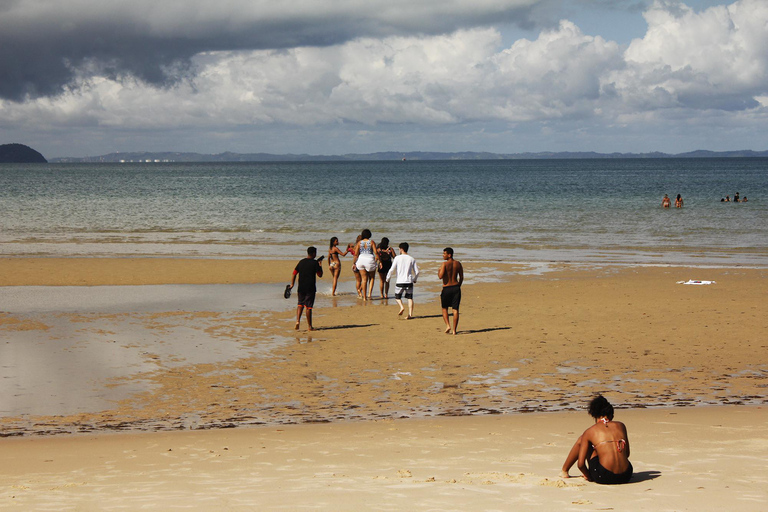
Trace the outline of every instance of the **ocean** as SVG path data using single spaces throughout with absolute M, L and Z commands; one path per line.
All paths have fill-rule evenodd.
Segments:
M 305 163 L 146 163 L 0 165 L 0 256 L 161 256 L 294 259 L 302 256 L 307 245 L 316 245 L 322 255 L 331 236 L 338 236 L 342 246 L 352 241 L 363 228 L 371 229 L 375 241 L 386 235 L 394 245 L 407 240 L 415 257 L 439 259 L 442 247 L 453 246 L 459 259 L 540 263 L 568 261 L 605 263 L 768 266 L 768 158 L 730 159 L 645 159 L 339 162 Z M 661 209 L 662 195 L 682 195 L 686 205 L 681 209 Z M 723 203 L 720 199 L 738 193 L 747 203 Z

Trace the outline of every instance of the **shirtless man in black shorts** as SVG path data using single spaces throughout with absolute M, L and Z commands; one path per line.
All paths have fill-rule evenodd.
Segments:
M 461 286 L 464 277 L 462 264 L 458 261 L 453 259 L 453 249 L 448 247 L 443 250 L 443 262 L 438 272 L 438 276 L 443 282 L 443 288 L 441 294 L 442 315 L 446 326 L 445 334 L 456 334 L 459 318 L 459 309 L 461 298 Z M 449 307 L 453 309 L 453 325 L 449 322 L 448 309 Z

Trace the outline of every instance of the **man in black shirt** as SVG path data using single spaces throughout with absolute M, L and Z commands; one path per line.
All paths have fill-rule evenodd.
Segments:
M 303 310 L 307 309 L 307 319 L 309 330 L 313 332 L 312 319 L 312 311 L 314 303 L 316 291 L 316 277 L 322 277 L 323 273 L 320 261 L 315 259 L 317 252 L 316 248 L 312 246 L 307 249 L 307 257 L 299 261 L 293 272 L 290 288 L 294 287 L 297 275 L 299 276 L 297 318 L 295 329 L 298 330 L 300 326 L 300 322 Z

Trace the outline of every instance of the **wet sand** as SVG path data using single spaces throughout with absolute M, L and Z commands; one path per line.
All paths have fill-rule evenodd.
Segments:
M 83 442 L 95 447 L 84 468 L 41 462 L 27 470 L 4 469 L 17 478 L 4 489 L 3 500 L 45 500 L 63 490 L 73 508 L 89 502 L 95 480 L 102 490 L 121 483 L 144 489 L 144 504 L 157 509 L 184 494 L 191 482 L 169 475 L 184 467 L 199 477 L 210 498 L 188 504 L 225 504 L 232 509 L 256 503 L 275 509 L 285 505 L 276 489 L 296 486 L 297 463 L 314 482 L 297 486 L 295 503 L 310 508 L 352 510 L 362 508 L 400 509 L 412 499 L 425 500 L 414 509 L 486 509 L 503 503 L 596 509 L 622 494 L 615 508 L 632 508 L 624 496 L 650 500 L 647 508 L 680 510 L 685 498 L 734 497 L 742 485 L 739 509 L 752 510 L 749 495 L 765 500 L 764 485 L 751 484 L 762 476 L 749 469 L 754 453 L 765 459 L 764 408 L 754 407 L 768 402 L 766 270 L 737 268 L 609 267 L 588 269 L 563 266 L 541 275 L 520 266 L 497 266 L 508 272 L 501 282 L 473 282 L 473 274 L 492 275 L 485 266 L 465 262 L 466 274 L 458 336 L 445 336 L 437 294 L 436 262 L 423 262 L 425 277 L 417 284 L 415 320 L 399 318 L 394 300 L 360 303 L 348 290 L 340 298 L 318 297 L 314 332 L 294 331 L 294 307 L 276 310 L 210 307 L 148 311 L 7 311 L 0 313 L 4 396 L 27 392 L 34 383 L 25 380 L 18 347 L 33 340 L 41 352 L 64 347 L 73 354 L 95 356 L 90 364 L 122 368 L 119 376 L 107 372 L 82 385 L 97 395 L 107 389 L 123 389 L 121 397 L 95 395 L 91 405 L 66 414 L 66 398 L 57 413 L 22 415 L 4 403 L 0 426 L 4 458 L 28 441 L 43 453 L 54 445 L 76 452 Z M 192 284 L 239 285 L 253 283 L 276 285 L 286 282 L 295 262 L 222 260 L 40 259 L 0 259 L 0 286 L 117 286 Z M 586 400 L 600 392 L 621 408 L 630 427 L 636 471 L 660 471 L 658 479 L 649 473 L 626 494 L 555 477 L 574 436 L 590 424 L 584 412 L 523 415 L 519 412 L 582 411 Z M 271 453 L 272 459 L 261 466 L 257 454 L 223 450 L 233 435 L 248 441 L 270 435 L 280 439 L 289 431 L 302 438 Z M 167 450 L 152 456 L 146 475 L 168 474 L 168 479 L 143 479 L 129 454 L 166 441 L 197 447 L 174 460 Z M 321 464 L 326 437 L 336 435 L 338 454 L 345 454 L 344 440 L 356 439 L 348 460 Z M 382 449 L 377 439 L 388 432 L 408 432 L 397 456 Z M 435 442 L 434 431 L 473 462 L 465 468 Z M 663 440 L 669 414 L 681 444 Z M 238 468 L 247 474 L 214 492 L 218 479 L 229 479 Z M 690 279 L 713 280 L 712 286 L 691 286 L 676 284 Z M 705 483 L 688 492 L 670 483 L 673 477 L 687 484 Z M 515 464 L 521 453 L 532 457 L 534 469 Z M 152 431 L 156 433 L 90 436 L 109 431 Z M 132 361 L 103 362 L 117 351 Z M 512 443 L 502 449 L 482 447 L 484 442 Z M 38 434 L 65 434 L 41 439 L 13 439 Z M 351 271 L 341 274 L 346 291 L 351 288 Z M 736 416 L 740 425 L 716 427 Z M 218 463 L 241 457 L 245 465 Z M 109 473 L 96 471 L 109 459 Z M 525 423 L 543 417 L 546 426 Z M 71 357 L 71 365 L 82 364 L 82 357 Z M 89 478 L 88 466 L 102 476 Z M 156 432 L 216 429 L 208 432 Z M 230 426 L 260 426 L 232 431 Z

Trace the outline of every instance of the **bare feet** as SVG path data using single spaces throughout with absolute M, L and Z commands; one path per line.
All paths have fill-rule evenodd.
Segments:
M 406 318 L 406 320 L 410 320 L 415 318 L 414 316 L 408 315 Z
M 559 477 L 565 479 L 570 478 L 568 471 L 562 470 L 561 471 Z
M 295 330 L 299 330 L 300 326 L 300 322 L 296 322 L 295 326 Z
M 401 316 L 404 312 L 404 308 L 401 308 L 398 313 L 398 316 Z
M 451 329 L 450 326 L 448 326 L 445 331 L 446 334 L 450 334 L 451 333 Z
M 309 326 L 308 331 L 315 331 L 316 329 L 311 326 Z

